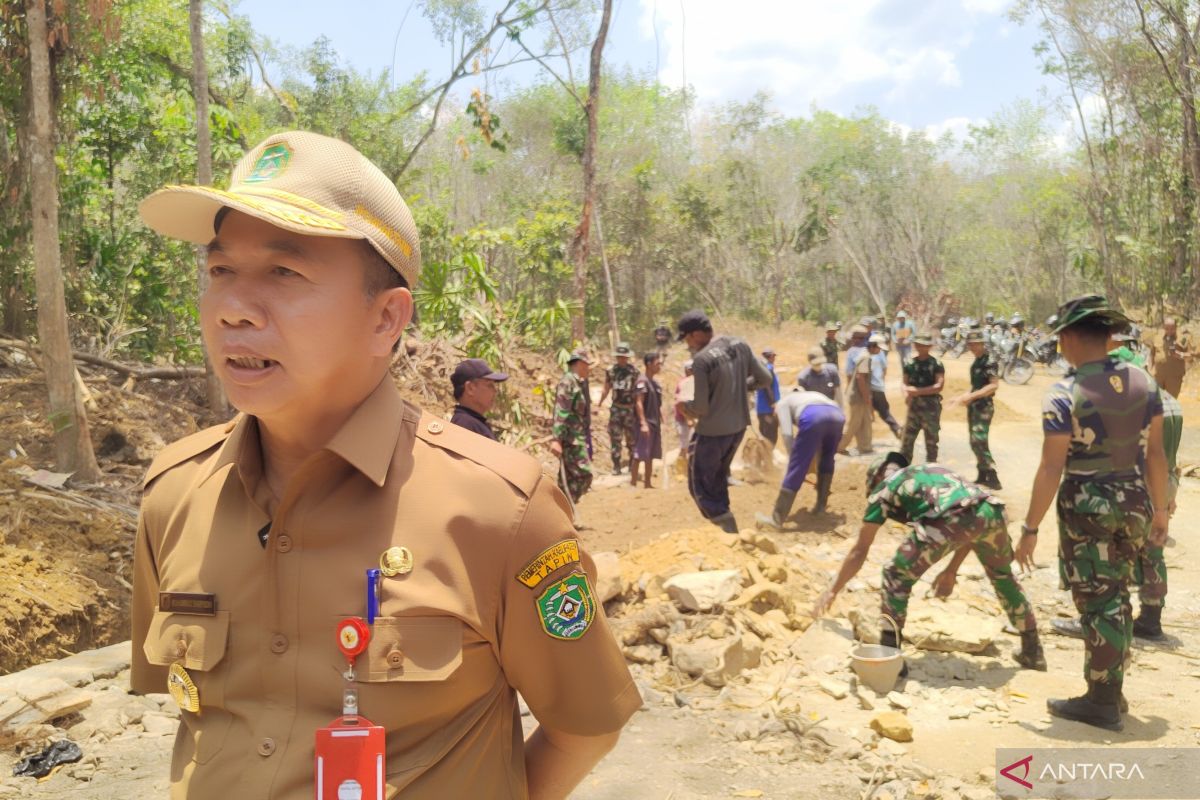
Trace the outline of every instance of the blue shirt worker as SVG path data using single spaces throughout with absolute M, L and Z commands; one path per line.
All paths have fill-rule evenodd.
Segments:
M 774 446 L 778 439 L 779 424 L 775 411 L 775 405 L 781 397 L 779 380 L 775 370 L 776 351 L 769 346 L 761 352 L 766 364 L 766 368 L 771 376 L 771 387 L 757 390 L 756 395 L 756 413 L 758 420 L 760 433 Z

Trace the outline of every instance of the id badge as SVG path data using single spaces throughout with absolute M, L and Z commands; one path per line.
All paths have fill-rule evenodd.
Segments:
M 384 766 L 385 762 L 385 732 L 382 726 L 375 725 L 365 718 L 357 715 L 345 715 L 333 721 L 330 725 L 317 730 L 315 742 L 315 800 L 385 800 Z

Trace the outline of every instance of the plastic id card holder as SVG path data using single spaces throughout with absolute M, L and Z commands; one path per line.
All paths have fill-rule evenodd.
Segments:
M 385 800 L 385 743 L 384 728 L 356 715 L 347 715 L 334 720 L 329 726 L 317 730 L 315 742 L 315 800 Z

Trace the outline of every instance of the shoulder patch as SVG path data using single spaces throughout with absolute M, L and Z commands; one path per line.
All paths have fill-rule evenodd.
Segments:
M 518 581 L 532 590 L 552 573 L 558 569 L 572 563 L 577 563 L 581 560 L 578 540 L 571 539 L 558 542 L 545 549 L 524 567 L 516 577 Z
M 429 445 L 452 452 L 487 468 L 512 485 L 527 498 L 531 496 L 542 474 L 541 464 L 535 459 L 508 446 L 479 435 L 427 413 L 422 413 L 415 429 L 417 437 Z
M 149 467 L 143 481 L 143 488 L 147 487 L 153 480 L 168 470 L 215 447 L 228 438 L 234 426 L 232 422 L 208 428 L 171 443 L 156 456 Z
M 540 622 L 546 634 L 555 639 L 572 640 L 582 637 L 587 631 L 595 617 L 596 601 L 586 574 L 580 571 L 574 571 L 563 579 L 555 582 L 537 599 L 536 604 Z

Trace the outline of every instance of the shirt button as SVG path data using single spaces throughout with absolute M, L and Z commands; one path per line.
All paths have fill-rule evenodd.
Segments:
M 270 647 L 273 653 L 280 654 L 284 653 L 289 648 L 289 640 L 284 634 L 276 634 L 271 638 Z
M 272 738 L 263 738 L 258 746 L 257 751 L 261 756 L 268 757 L 274 753 L 276 748 L 276 744 Z
M 391 649 L 386 656 L 386 660 L 389 667 L 394 669 L 399 668 L 403 665 L 404 657 L 403 652 L 398 649 Z
M 439 434 L 445 429 L 442 423 L 435 421 L 428 423 L 427 429 L 429 433 L 434 434 Z
M 276 544 L 277 552 L 286 553 L 291 551 L 293 545 L 292 538 L 286 534 L 281 534 L 277 537 Z

